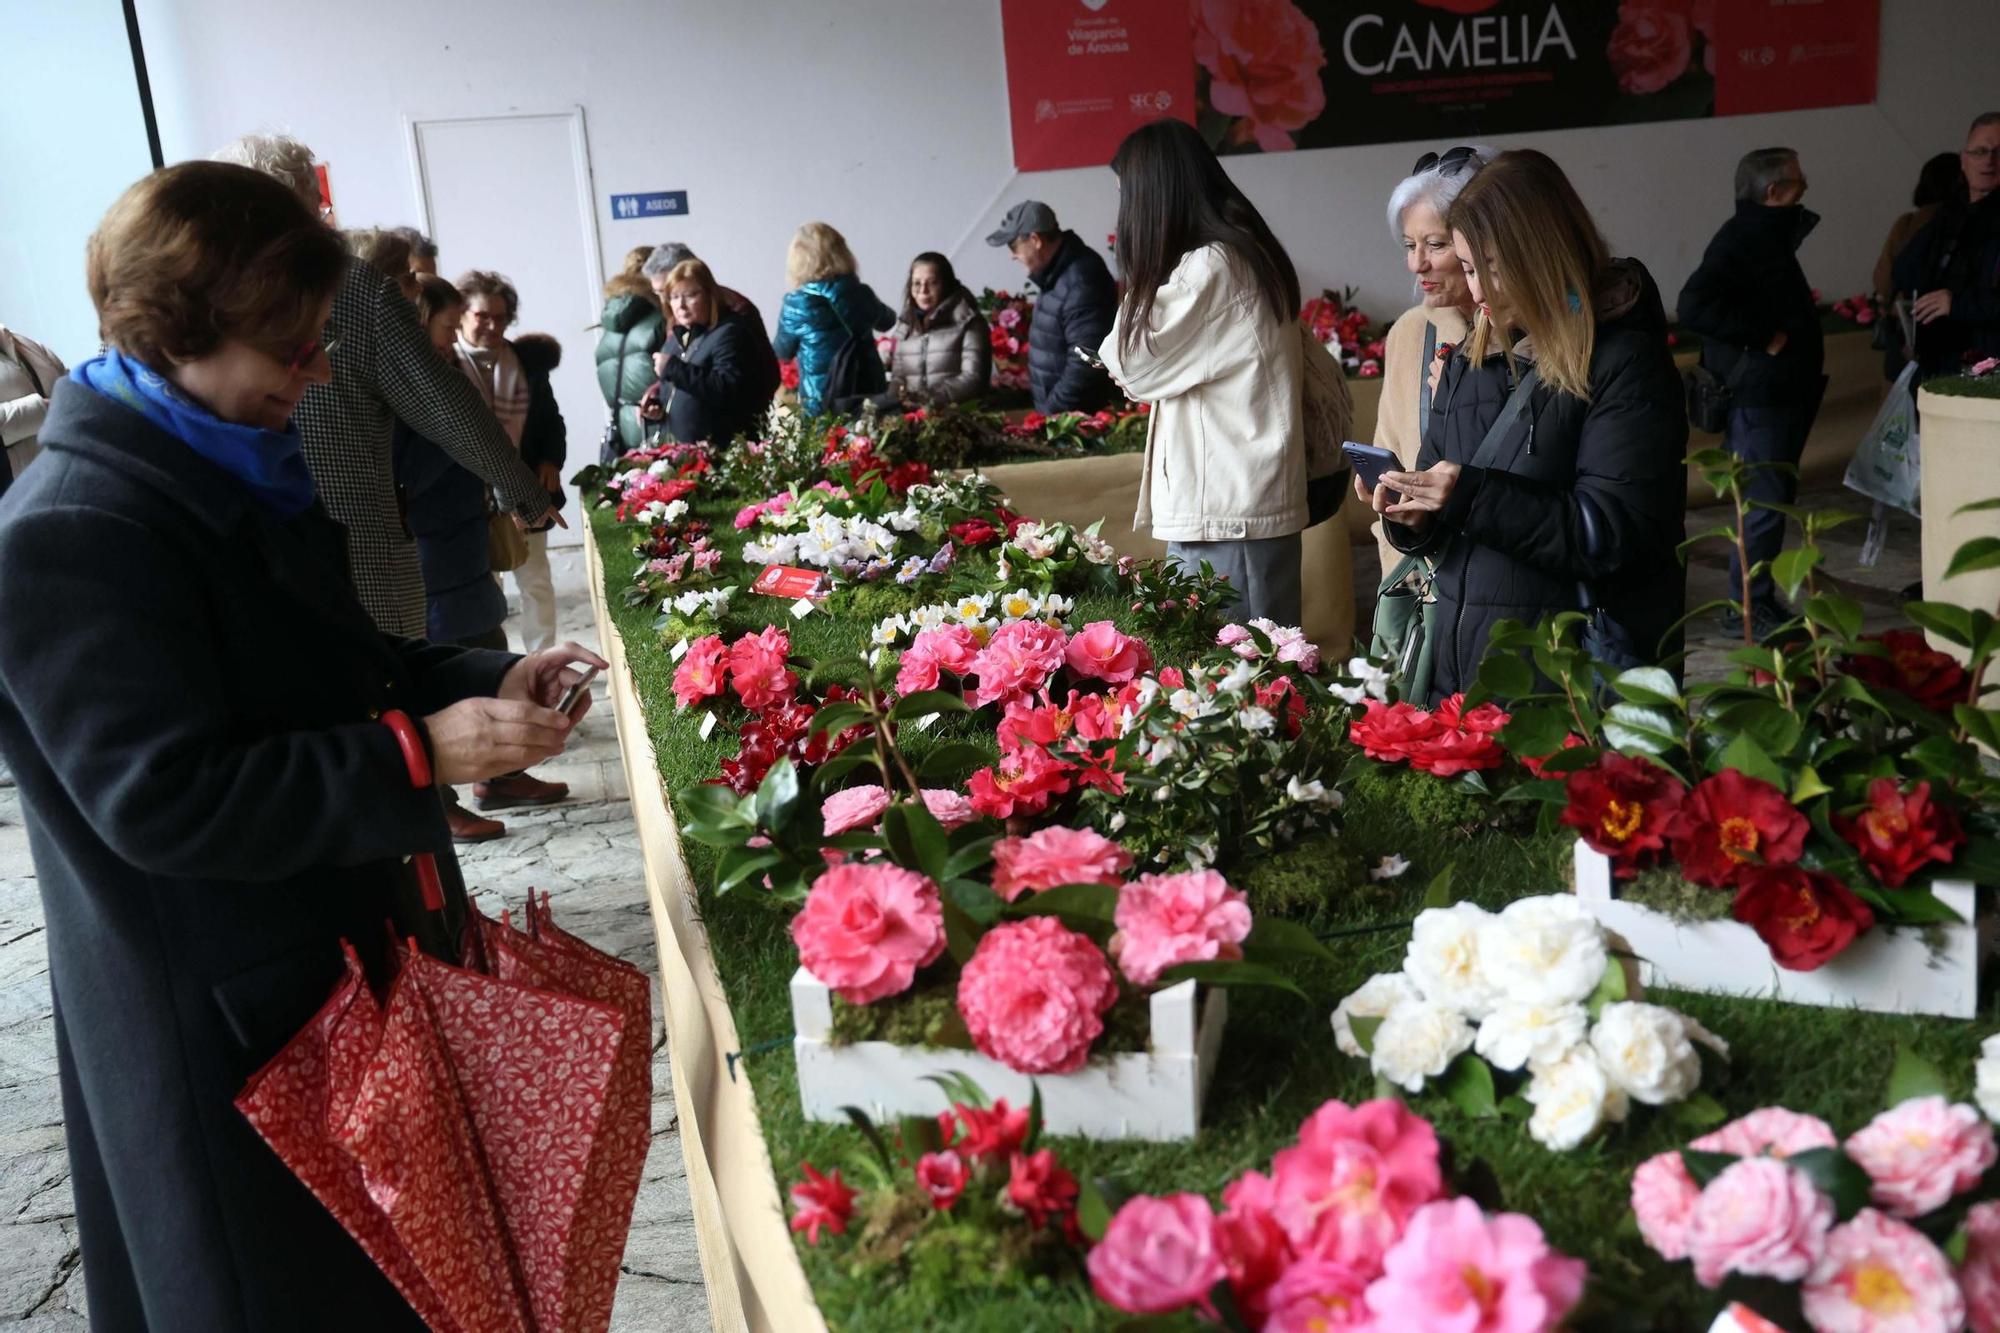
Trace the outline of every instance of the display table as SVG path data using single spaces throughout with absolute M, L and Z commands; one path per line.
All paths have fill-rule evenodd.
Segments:
M 609 612 L 594 531 L 585 523 L 587 578 L 604 655 L 610 663 L 608 686 L 644 861 L 650 910 L 655 928 L 665 1027 L 681 1145 L 712 1325 L 720 1333 L 820 1333 L 826 1328 L 791 1240 L 749 1081 L 731 1069 L 731 1058 L 740 1048 L 735 1022 L 718 977 L 673 815 L 619 632 Z
M 2000 604 L 2000 568 L 1974 571 L 1945 580 L 1944 575 L 1954 553 L 1964 543 L 1978 537 L 2000 538 L 2000 509 L 1957 515 L 1960 506 L 2000 496 L 2000 399 L 1938 394 L 1925 388 L 1919 391 L 1921 470 L 1921 566 L 1925 597 L 1991 612 Z M 1930 635 L 1931 646 L 1965 660 L 1968 650 Z

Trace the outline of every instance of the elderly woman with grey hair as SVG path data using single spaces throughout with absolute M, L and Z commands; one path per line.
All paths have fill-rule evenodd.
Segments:
M 1405 469 L 1414 467 L 1429 414 L 1430 397 L 1436 378 L 1434 367 L 1469 331 L 1475 305 L 1456 253 L 1446 218 L 1452 202 L 1480 168 L 1497 156 L 1497 148 L 1459 146 L 1442 153 L 1426 153 L 1391 193 L 1387 210 L 1389 229 L 1405 250 L 1406 266 L 1415 280 L 1417 303 L 1394 322 L 1385 341 L 1381 395 L 1374 443 L 1395 453 Z M 1385 575 L 1401 561 L 1403 555 L 1384 540 L 1379 521 L 1374 528 Z

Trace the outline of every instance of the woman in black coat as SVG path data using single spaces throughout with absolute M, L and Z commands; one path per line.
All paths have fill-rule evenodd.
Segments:
M 1468 343 L 1443 366 L 1416 472 L 1386 472 L 1371 499 L 1392 545 L 1428 558 L 1438 571 L 1432 702 L 1472 686 L 1494 622 L 1508 617 L 1531 625 L 1559 611 L 1601 608 L 1641 662 L 1668 662 L 1679 653 L 1686 578 L 1677 554 L 1684 521 L 1686 424 L 1681 385 L 1667 346 L 1663 304 L 1652 278 L 1636 260 L 1610 258 L 1594 223 L 1555 162 L 1536 151 L 1503 152 L 1469 183 L 1449 212 L 1456 247 L 1481 310 Z M 1513 388 L 1532 370 L 1518 413 L 1479 455 Z
M 244 168 L 204 160 L 157 171 L 124 193 L 89 242 L 86 274 L 109 349 L 57 386 L 42 438 L 47 455 L 0 503 L 0 747 L 19 786 L 45 910 L 65 1125 L 92 1328 L 114 1332 L 420 1328 L 391 1285 L 233 1108 L 233 1096 L 312 1016 L 340 978 L 345 938 L 382 980 L 390 930 L 443 937 L 421 905 L 407 857 L 429 851 L 455 880 L 437 791 L 412 779 L 426 757 L 443 782 L 491 776 L 559 752 L 571 721 L 548 707 L 585 654 L 571 644 L 527 659 L 393 638 L 376 630 L 352 591 L 342 532 L 319 505 L 289 416 L 307 385 L 330 378 L 322 331 L 344 263 L 339 239 L 283 184 Z
M 657 405 L 669 438 L 680 443 L 708 442 L 719 448 L 756 429 L 768 402 L 756 371 L 756 347 L 752 330 L 722 307 L 715 281 L 704 262 L 690 258 L 673 267 L 664 280 L 669 335 L 663 347 Z

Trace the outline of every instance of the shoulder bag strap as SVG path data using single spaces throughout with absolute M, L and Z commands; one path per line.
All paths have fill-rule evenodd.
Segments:
M 1504 439 L 1527 407 L 1533 388 L 1539 383 L 1538 368 L 1531 365 L 1515 384 L 1500 412 L 1483 437 L 1468 466 L 1478 468 L 1490 467 Z
M 1435 358 L 1437 343 L 1437 326 L 1426 319 L 1424 354 L 1420 363 L 1418 392 L 1419 448 L 1427 433 L 1432 398 L 1431 371 Z

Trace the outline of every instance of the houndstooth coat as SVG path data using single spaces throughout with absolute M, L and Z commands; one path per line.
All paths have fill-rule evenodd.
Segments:
M 394 475 L 392 441 L 398 417 L 494 489 L 504 506 L 532 523 L 546 513 L 551 501 L 473 385 L 453 363 L 437 355 L 411 307 L 388 276 L 352 257 L 332 306 L 330 329 L 339 346 L 331 354 L 332 382 L 308 388 L 295 413 L 305 456 L 325 509 L 346 528 L 350 565 L 359 600 L 381 630 L 420 639 L 426 633 L 426 598 L 416 544 L 402 516 Z

